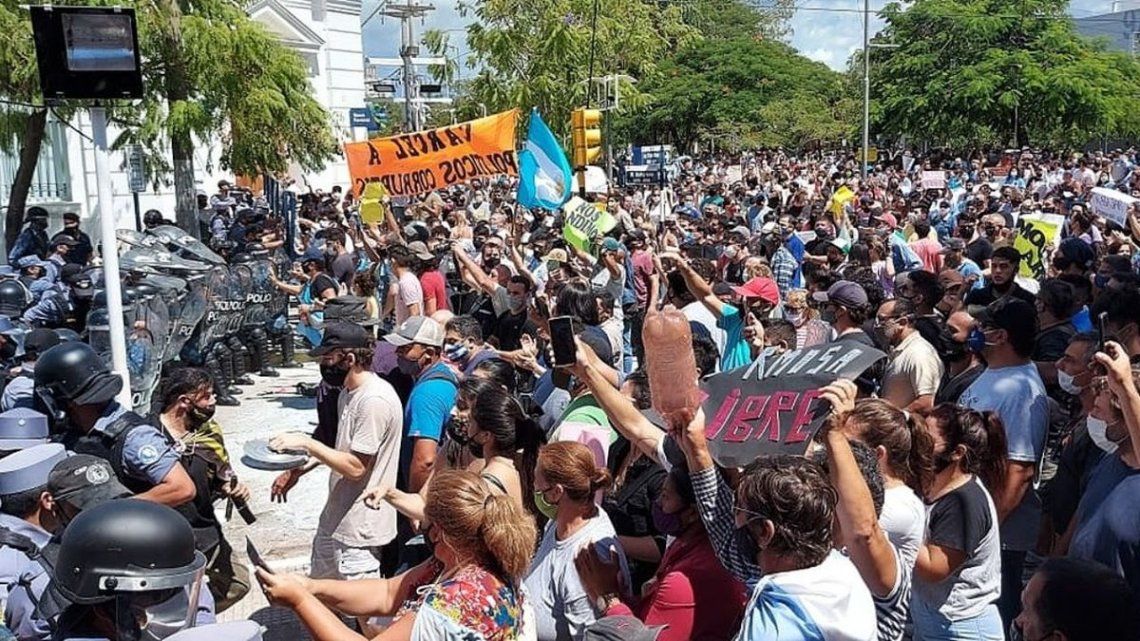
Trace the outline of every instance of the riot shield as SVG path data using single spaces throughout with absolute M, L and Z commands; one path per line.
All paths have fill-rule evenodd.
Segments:
M 232 313 L 232 306 L 229 297 L 229 269 L 224 266 L 216 266 L 202 277 L 199 287 L 202 297 L 204 316 L 193 330 L 191 335 L 184 341 L 184 347 L 180 352 L 186 360 L 198 366 L 202 363 L 209 348 L 217 339 L 225 335 L 227 314 Z
M 168 246 L 173 251 L 177 250 L 183 257 L 196 261 L 204 262 L 216 265 L 225 265 L 225 260 L 196 238 L 177 227 L 166 225 L 151 229 L 148 233 L 152 235 Z
M 166 301 L 157 293 L 136 288 L 131 297 L 131 304 L 124 307 L 124 317 L 126 332 L 126 348 L 133 409 L 143 415 L 148 414 L 154 389 L 157 385 L 163 364 L 169 328 L 169 312 Z

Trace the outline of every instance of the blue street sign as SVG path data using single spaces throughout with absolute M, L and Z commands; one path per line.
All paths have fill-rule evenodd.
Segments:
M 355 127 L 364 127 L 371 131 L 378 128 L 372 116 L 371 110 L 366 107 L 362 108 L 350 108 L 349 113 L 350 126 Z

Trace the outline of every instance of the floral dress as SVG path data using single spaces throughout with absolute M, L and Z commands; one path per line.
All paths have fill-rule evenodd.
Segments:
M 412 641 L 510 641 L 526 638 L 524 627 L 524 601 L 520 586 L 514 586 L 504 582 L 486 569 L 468 566 L 446 580 L 421 588 L 422 598 L 416 610 L 416 618 L 411 637 Z

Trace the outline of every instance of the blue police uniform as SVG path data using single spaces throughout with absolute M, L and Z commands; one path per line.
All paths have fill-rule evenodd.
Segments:
M 128 478 L 119 478 L 127 487 L 138 486 L 140 482 L 152 486 L 159 484 L 175 466 L 179 465 L 179 458 L 178 454 L 159 430 L 152 425 L 140 425 L 130 431 L 125 440 L 120 463 L 122 471 Z M 102 415 L 95 423 L 91 431 L 104 433 L 111 424 L 125 414 L 129 409 L 112 400 Z
M 6 385 L 0 397 L 0 410 L 6 411 L 16 408 L 23 408 L 32 409 L 34 405 L 34 367 L 26 364 L 21 367 L 20 372 Z
M 0 453 L 13 452 L 49 442 L 49 427 L 47 418 L 44 414 L 29 408 L 17 407 L 0 413 Z
M 0 461 L 0 496 L 25 492 L 46 486 L 50 472 L 55 465 L 67 457 L 63 445 L 48 443 L 33 446 L 13 453 Z M 43 569 L 38 562 L 32 560 L 25 550 L 5 546 L 0 548 L 0 589 L 5 600 L 5 622 L 10 630 L 35 628 L 33 612 L 26 609 L 11 611 L 9 602 L 16 591 L 26 591 L 22 580 Z M 51 534 L 36 525 L 16 516 L 0 513 L 0 526 L 25 537 L 38 549 L 42 549 L 51 539 Z M 47 625 L 41 622 L 44 631 Z

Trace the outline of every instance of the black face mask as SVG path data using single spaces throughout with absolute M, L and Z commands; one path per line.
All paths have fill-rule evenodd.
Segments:
M 216 413 L 216 406 L 210 406 L 204 409 L 193 405 L 187 413 L 188 416 L 195 427 L 201 427 L 210 421 Z
M 6 340 L 0 347 L 0 360 L 9 360 L 15 357 L 17 349 L 17 345 L 10 340 Z
M 952 334 L 947 328 L 943 328 L 939 336 L 940 350 L 941 357 L 947 362 L 957 362 L 962 360 L 968 356 L 969 352 L 965 341 L 959 341 L 955 340 Z
M 350 368 L 339 363 L 331 365 L 320 363 L 320 369 L 321 377 L 324 382 L 330 386 L 339 388 L 344 386 Z

